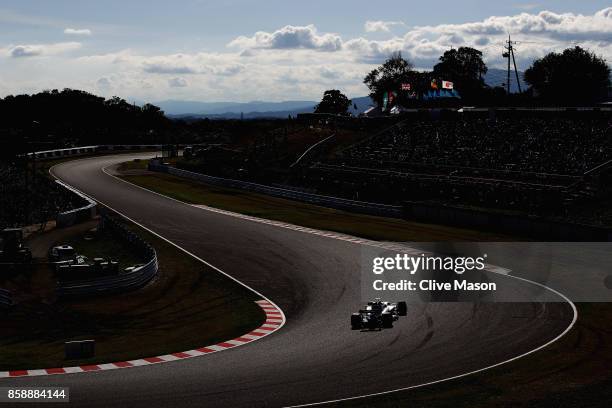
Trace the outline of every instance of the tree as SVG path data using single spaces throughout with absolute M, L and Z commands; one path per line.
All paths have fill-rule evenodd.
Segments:
M 49 143 L 59 147 L 75 145 L 87 145 L 121 143 L 133 144 L 152 143 L 153 135 L 157 138 L 155 142 L 162 141 L 165 134 L 172 134 L 167 130 L 175 124 L 168 119 L 158 107 L 147 104 L 141 108 L 118 97 L 107 99 L 79 90 L 66 89 L 62 90 L 50 90 L 31 95 L 8 96 L 0 100 L 0 111 L 3 115 L 0 127 L 0 149 L 5 148 L 1 145 L 10 137 L 9 142 L 15 144 L 32 133 L 32 122 L 40 123 L 40 135 L 34 138 L 42 144 L 41 149 L 50 148 Z
M 482 52 L 476 49 L 468 47 L 461 47 L 458 49 L 452 49 L 444 53 L 440 58 L 440 62 L 434 66 L 434 75 L 443 79 L 454 82 L 455 88 L 464 99 L 472 100 L 480 98 L 482 91 L 486 86 L 482 76 L 487 73 L 488 69 L 482 58 Z
M 369 96 L 380 106 L 382 106 L 385 92 L 394 91 L 401 91 L 403 83 L 410 83 L 413 87 L 419 79 L 419 73 L 413 70 L 413 66 L 411 62 L 403 58 L 400 51 L 391 55 L 383 64 L 369 73 L 364 79 L 364 84 L 369 88 L 370 92 Z M 398 104 L 405 104 L 405 96 L 403 92 L 398 92 Z
M 326 90 L 321 102 L 317 105 L 315 109 L 315 113 L 323 113 L 339 115 L 348 115 L 348 109 L 351 104 L 351 100 L 350 100 L 343 94 L 338 90 Z
M 606 97 L 610 83 L 610 68 L 604 59 L 583 48 L 578 46 L 564 50 L 561 54 L 553 52 L 540 59 L 537 59 L 525 73 L 525 81 L 530 85 L 537 95 L 548 101 L 565 104 L 586 104 L 599 101 Z

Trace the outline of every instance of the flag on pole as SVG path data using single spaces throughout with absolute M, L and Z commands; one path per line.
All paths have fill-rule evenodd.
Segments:
M 454 83 L 449 81 L 442 81 L 442 88 L 445 89 L 453 90 L 454 88 Z
M 389 91 L 384 93 L 383 98 L 383 111 L 385 111 L 389 108 L 391 108 L 394 102 L 397 97 L 397 93 L 393 91 Z

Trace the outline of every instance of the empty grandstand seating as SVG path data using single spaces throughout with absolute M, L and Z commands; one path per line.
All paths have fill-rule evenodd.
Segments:
M 564 213 L 569 205 L 594 193 L 588 178 L 592 178 L 591 170 L 612 159 L 612 122 L 608 116 L 574 119 L 527 117 L 519 120 L 476 118 L 448 120 L 407 120 L 345 149 L 328 162 L 315 164 L 301 181 L 321 191 L 334 192 L 348 197 L 396 204 L 407 201 L 436 201 L 442 203 L 514 210 L 536 214 L 549 213 Z

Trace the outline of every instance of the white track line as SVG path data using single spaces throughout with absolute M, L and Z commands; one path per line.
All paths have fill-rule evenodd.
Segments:
M 261 218 L 212 207 L 206 205 L 192 204 L 173 198 L 130 182 L 114 175 L 109 172 L 107 169 L 117 165 L 115 164 L 102 168 L 102 170 L 105 174 L 117 180 L 161 197 L 184 205 L 219 214 L 239 219 L 291 230 L 347 242 L 369 246 L 378 248 L 406 253 L 417 256 L 428 252 L 402 245 L 394 243 L 374 241 L 332 231 L 328 231 L 305 227 L 280 221 Z M 511 270 L 498 266 L 486 264 L 486 270 L 503 275 L 509 275 Z
M 564 299 L 571 307 L 573 311 L 573 317 L 572 321 L 564 331 L 556 337 L 548 342 L 534 349 L 520 355 L 492 365 L 465 373 L 450 377 L 421 384 L 381 392 L 366 394 L 350 397 L 305 404 L 286 406 L 283 408 L 295 408 L 317 406 L 327 404 L 337 403 L 378 396 L 416 389 L 462 378 L 489 370 L 515 361 L 544 349 L 556 342 L 566 335 L 574 326 L 578 318 L 578 312 L 574 303 L 566 296 L 556 290 L 534 281 L 512 275 L 508 275 L 501 273 L 490 271 L 494 273 L 505 275 L 535 285 L 550 291 Z
M 84 193 L 64 181 L 65 184 L 79 193 L 93 200 L 115 212 L 136 225 L 173 246 L 254 293 L 262 299 L 256 302 L 266 314 L 266 319 L 262 326 L 236 339 L 244 338 L 252 341 L 230 340 L 214 345 L 203 347 L 199 350 L 207 349 L 213 351 L 220 351 L 255 341 L 281 329 L 286 324 L 286 318 L 282 309 L 264 295 L 213 265 L 152 230 L 148 228 L 107 204 Z M 125 368 L 152 364 L 151 360 L 160 360 L 155 362 L 166 362 L 178 360 L 187 357 L 178 357 L 174 355 L 167 355 L 131 361 L 88 366 L 66 367 L 55 369 L 20 370 L 4 371 L 0 372 L 0 378 L 15 378 L 27 376 L 50 375 L 102 371 L 106 369 Z M 184 354 L 191 358 L 201 351 L 191 350 L 186 352 L 179 352 L 173 354 Z M 50 168 L 49 172 L 52 177 L 59 180 L 53 171 L 55 167 L 65 163 L 60 163 Z M 84 158 L 73 161 L 87 160 L 91 158 Z M 112 175 L 110 175 L 118 180 L 124 181 Z M 103 169 L 103 173 L 109 174 Z
M 256 294 L 261 298 L 266 300 L 280 311 L 283 317 L 283 321 L 286 321 L 284 313 L 275 303 L 259 292 L 225 272 L 182 247 L 136 221 L 107 204 L 88 195 L 79 190 L 75 186 L 70 186 L 81 193 L 124 217 L 126 219 L 166 242 L 175 247 L 211 268 L 244 287 Z M 139 187 L 108 173 L 104 167 L 102 171 L 106 174 L 116 179 L 136 187 Z M 64 163 L 60 163 L 50 168 L 49 172 L 54 178 L 59 179 L 54 173 L 52 169 Z M 89 160 L 87 159 L 79 159 L 82 160 Z M 179 202 L 181 201 L 175 200 L 173 200 Z M 163 197 L 165 196 L 158 194 Z
M 565 295 L 555 290 L 537 282 L 509 274 L 506 270 L 498 272 L 491 270 L 490 272 L 506 276 L 526 282 L 540 287 L 550 291 L 559 296 L 569 304 L 573 311 L 573 316 L 572 321 L 564 331 L 552 340 L 532 350 L 515 357 L 483 368 L 458 375 L 434 381 L 407 387 L 390 390 L 377 393 L 365 394 L 351 397 L 305 404 L 288 406 L 284 408 L 294 408 L 315 406 L 354 400 L 383 395 L 420 388 L 465 377 L 486 371 L 517 360 L 537 352 L 551 345 L 566 335 L 574 326 L 578 318 L 578 312 L 574 303 Z M 181 201 L 164 195 L 129 182 L 107 172 L 109 166 L 102 169 L 104 173 L 118 180 L 157 195 L 185 205 L 192 206 L 189 204 Z M 206 262 L 155 233 L 154 234 L 174 245 L 208 265 Z M 367 243 L 367 241 L 354 237 L 350 242 L 361 243 Z M 246 287 L 248 287 L 229 275 L 219 270 L 220 272 Z M 308 233 L 310 229 L 302 227 L 301 231 Z M 240 218 L 244 215 L 232 213 Z M 334 236 L 326 235 L 331 238 L 340 239 Z M 249 288 L 260 295 L 259 293 Z M 198 207 L 203 209 L 207 208 Z

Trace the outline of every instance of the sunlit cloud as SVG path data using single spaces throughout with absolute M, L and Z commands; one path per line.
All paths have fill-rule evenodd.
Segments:
M 401 26 L 406 25 L 400 21 L 367 21 L 364 26 L 365 32 L 390 32 L 394 26 Z
M 93 32 L 89 29 L 83 29 L 67 28 L 65 29 L 64 30 L 64 34 L 68 35 L 81 36 L 91 36 Z
M 66 53 L 81 48 L 81 44 L 77 42 L 62 42 L 64 43 L 42 44 L 33 44 L 9 46 L 3 50 L 3 54 L 10 57 L 17 58 L 43 56 L 51 56 Z

